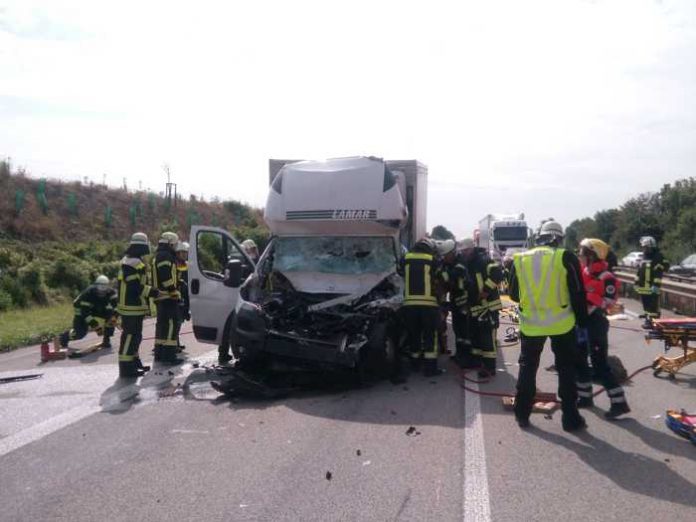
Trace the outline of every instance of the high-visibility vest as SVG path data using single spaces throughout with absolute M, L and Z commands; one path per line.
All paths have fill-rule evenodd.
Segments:
M 434 270 L 435 270 L 433 255 L 422 253 L 409 253 L 405 255 L 404 279 L 405 277 L 404 299 L 403 306 L 432 306 L 437 307 L 438 303 L 433 283 Z
M 520 301 L 520 330 L 524 335 L 533 336 L 559 335 L 569 332 L 575 325 L 576 319 L 570 303 L 569 291 L 567 285 L 567 272 L 562 261 L 564 249 L 554 249 L 547 247 L 539 247 L 529 251 L 514 255 L 515 270 L 518 282 Z

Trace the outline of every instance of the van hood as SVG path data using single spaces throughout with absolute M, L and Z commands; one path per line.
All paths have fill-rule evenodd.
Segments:
M 358 275 L 346 274 L 327 274 L 319 272 L 301 272 L 294 271 L 290 272 L 281 272 L 298 292 L 308 293 L 331 294 L 352 294 L 358 296 L 365 294 L 387 277 L 395 272 L 370 273 Z

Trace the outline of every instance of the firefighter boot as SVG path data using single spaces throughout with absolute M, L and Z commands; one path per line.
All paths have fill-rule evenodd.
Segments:
M 615 403 L 611 404 L 610 410 L 605 413 L 605 418 L 612 420 L 622 415 L 629 413 L 631 410 L 626 402 L 621 402 L 619 403 Z
M 577 402 L 577 407 L 580 408 L 590 408 L 594 407 L 594 402 L 592 397 L 580 397 Z
M 137 366 L 135 361 L 119 361 L 119 378 L 126 379 L 138 378 L 141 374 L 138 370 Z
M 150 371 L 151 367 L 148 365 L 143 365 L 142 360 L 138 357 L 136 357 L 135 361 L 137 369 L 143 374 L 149 371 Z
M 177 365 L 185 363 L 185 359 L 179 358 L 177 356 L 176 346 L 165 346 L 161 348 L 161 356 L 160 363 L 167 365 Z

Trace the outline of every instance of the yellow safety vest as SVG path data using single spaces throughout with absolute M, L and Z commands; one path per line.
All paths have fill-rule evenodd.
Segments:
M 534 249 L 514 256 L 514 264 L 519 287 L 520 305 L 520 332 L 528 336 L 537 336 L 558 335 L 566 333 L 574 327 L 576 322 L 575 316 L 570 303 L 569 291 L 567 285 L 567 272 L 562 261 L 564 249 L 554 249 L 547 247 L 539 247 Z

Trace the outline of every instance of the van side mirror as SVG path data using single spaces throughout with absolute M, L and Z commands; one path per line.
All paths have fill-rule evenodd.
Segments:
M 243 269 L 241 261 L 236 259 L 233 259 L 228 261 L 225 271 L 224 285 L 233 288 L 237 288 L 241 286 L 243 277 Z

